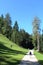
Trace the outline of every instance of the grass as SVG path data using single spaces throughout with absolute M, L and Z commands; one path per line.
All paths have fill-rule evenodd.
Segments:
M 0 65 L 16 65 L 20 63 L 20 61 L 27 52 L 28 50 L 20 47 L 12 42 L 4 36 L 5 35 L 0 34 Z
M 42 53 L 35 51 L 35 53 L 36 57 L 41 65 L 43 65 L 43 53 Z

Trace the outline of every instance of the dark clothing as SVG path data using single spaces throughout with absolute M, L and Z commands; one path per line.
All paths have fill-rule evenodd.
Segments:
M 29 54 L 32 55 L 31 51 Z

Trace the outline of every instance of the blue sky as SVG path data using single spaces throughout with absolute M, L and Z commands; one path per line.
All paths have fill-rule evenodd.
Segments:
M 12 21 L 12 24 L 13 26 L 16 20 L 18 21 L 19 28 L 24 29 L 25 29 L 25 31 L 31 34 L 32 32 L 32 22 L 35 16 L 38 16 L 41 21 L 41 29 L 43 29 L 43 0 L 0 0 L 0 16 L 1 14 L 6 15 L 4 14 L 9 13 L 11 17 Z

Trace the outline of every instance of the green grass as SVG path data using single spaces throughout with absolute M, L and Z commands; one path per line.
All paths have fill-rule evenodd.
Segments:
M 0 34 L 0 65 L 16 65 L 20 63 L 20 61 L 26 53 L 28 50 L 20 47 L 12 42 L 4 36 L 5 35 Z M 12 45 L 12 46 L 11 47 L 11 45 Z
M 43 53 L 42 53 L 35 51 L 35 53 L 36 57 L 41 65 L 43 65 Z

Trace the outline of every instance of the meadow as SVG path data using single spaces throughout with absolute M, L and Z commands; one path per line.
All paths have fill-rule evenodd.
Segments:
M 0 34 L 0 65 L 16 65 L 20 63 L 20 61 L 28 51 L 28 50 L 21 47 L 20 47 L 14 43 L 4 36 L 5 35 Z

